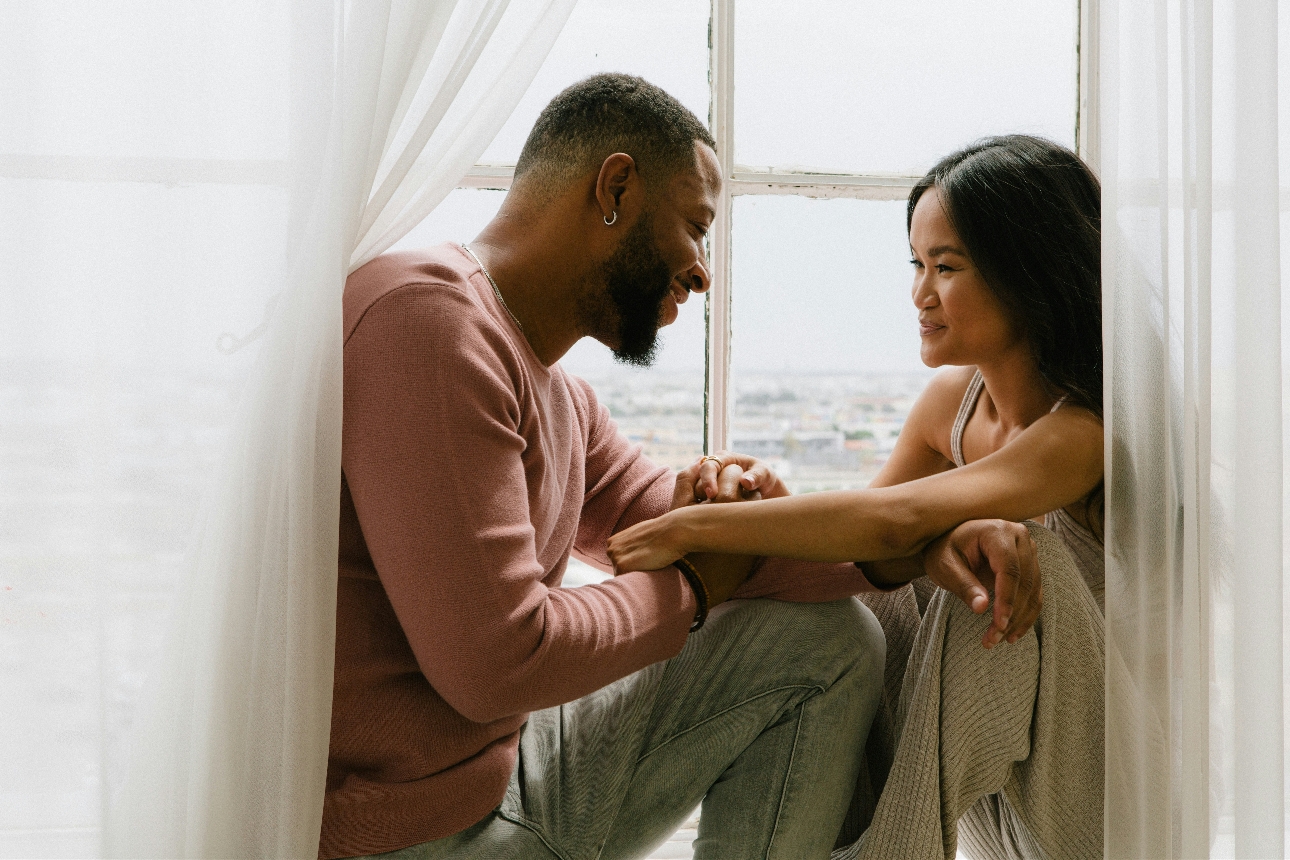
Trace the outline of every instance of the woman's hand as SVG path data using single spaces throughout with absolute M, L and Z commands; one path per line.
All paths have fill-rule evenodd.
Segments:
M 661 569 L 694 549 L 683 542 L 679 509 L 698 504 L 711 504 L 760 500 L 763 487 L 786 496 L 788 491 L 768 467 L 756 460 L 723 452 L 720 472 L 714 457 L 704 457 L 678 475 L 671 513 L 633 526 L 611 537 L 608 543 L 608 552 L 617 572 Z M 751 471 L 744 469 L 745 463 L 751 467 Z
M 657 570 L 668 565 L 687 554 L 689 548 L 684 545 L 678 518 L 684 511 L 674 511 L 653 519 L 638 523 L 610 537 L 608 542 L 607 551 L 617 573 L 640 570 Z
M 923 551 L 924 568 L 929 578 L 937 585 L 955 594 L 977 614 L 984 613 L 989 605 L 988 589 L 995 593 L 993 622 L 982 639 L 984 647 L 990 648 L 1002 641 L 1015 642 L 1026 633 L 1038 618 L 1042 602 L 1042 586 L 1035 545 L 1024 524 L 1002 520 L 972 520 L 964 523 L 929 544 Z

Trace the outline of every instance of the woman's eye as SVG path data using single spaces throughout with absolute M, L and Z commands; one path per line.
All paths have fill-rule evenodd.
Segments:
M 954 269 L 946 264 L 937 264 L 935 268 L 939 273 L 944 274 L 944 273 L 954 271 Z
M 912 259 L 908 262 L 915 268 L 920 269 L 923 267 L 921 262 L 916 259 Z

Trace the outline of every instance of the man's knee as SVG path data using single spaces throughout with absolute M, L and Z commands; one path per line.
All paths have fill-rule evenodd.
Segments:
M 825 603 L 795 603 L 761 599 L 742 601 L 730 608 L 730 625 L 742 627 L 751 651 L 763 651 L 767 657 L 802 674 L 801 682 L 813 682 L 827 688 L 844 676 L 863 681 L 872 679 L 881 684 L 885 657 L 885 638 L 880 625 L 871 611 L 855 598 Z

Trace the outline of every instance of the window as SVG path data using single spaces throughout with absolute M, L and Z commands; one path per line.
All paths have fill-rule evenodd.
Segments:
M 664 337 L 657 365 L 645 370 L 617 366 L 602 345 L 584 339 L 561 362 L 589 381 L 625 433 L 659 463 L 682 468 L 703 452 L 728 448 L 767 459 L 794 493 L 866 487 L 887 459 L 906 416 L 931 374 L 919 359 L 905 228 L 905 200 L 915 180 L 942 156 L 983 135 L 1024 131 L 1077 147 L 1080 134 L 1079 2 L 928 0 L 919 3 L 735 0 L 665 0 L 643 15 L 628 0 L 581 0 L 542 72 L 480 166 L 404 243 L 422 246 L 431 237 L 470 238 L 483 226 L 501 202 L 504 189 L 528 128 L 551 96 L 576 79 L 601 71 L 634 72 L 663 87 L 711 124 L 725 178 L 722 200 L 708 241 L 714 280 L 703 315 L 689 302 Z M 571 559 L 565 585 L 599 582 L 606 574 Z M 668 847 L 687 857 L 692 832 Z
M 587 339 L 562 359 L 565 367 L 590 381 L 625 433 L 659 462 L 679 468 L 706 450 L 733 448 L 768 459 L 795 492 L 866 486 L 884 462 L 913 402 L 931 374 L 919 361 L 902 202 L 916 178 L 941 156 L 982 135 L 1009 132 L 1036 133 L 1074 147 L 1078 135 L 1080 7 L 1077 0 L 1065 2 L 926 0 L 917 4 L 807 0 L 789 6 L 766 0 L 662 0 L 645 15 L 629 0 L 581 0 L 542 71 L 481 163 L 440 208 L 401 243 L 404 247 L 473 236 L 495 212 L 528 129 L 545 103 L 560 89 L 587 74 L 613 70 L 640 74 L 673 94 L 712 126 L 726 180 L 721 209 L 709 239 L 715 280 L 703 314 L 692 300 L 664 336 L 657 365 L 644 371 L 616 365 L 605 348 Z

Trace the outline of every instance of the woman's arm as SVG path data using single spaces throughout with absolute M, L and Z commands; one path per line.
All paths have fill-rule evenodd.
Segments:
M 954 464 L 950 457 L 950 430 L 967 388 L 975 373 L 974 367 L 956 367 L 939 372 L 929 383 L 908 415 L 892 452 L 870 485 L 872 489 L 905 483 L 952 469 Z M 905 557 L 879 560 L 873 559 L 855 562 L 870 583 L 881 589 L 896 588 L 925 574 L 923 553 L 916 553 Z
M 734 505 L 689 507 L 625 530 L 611 538 L 608 552 L 619 569 L 656 569 L 687 553 L 698 551 L 756 554 L 822 561 L 874 560 L 907 557 L 964 521 L 976 519 L 1025 520 L 1071 504 L 1091 491 L 1102 478 L 1103 429 L 1097 417 L 1085 410 L 1069 407 L 1042 417 L 998 451 L 971 464 L 896 485 L 863 490 L 827 492 Z

